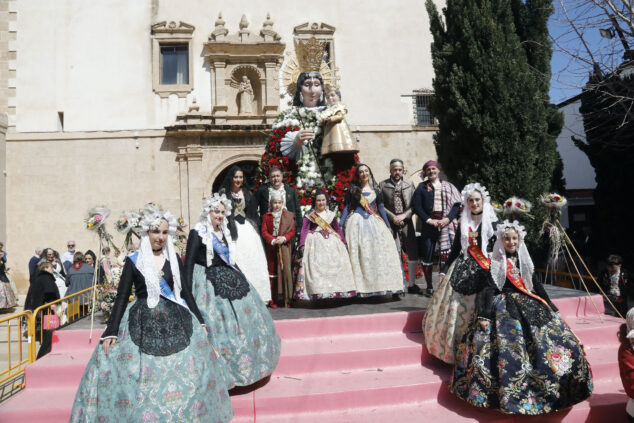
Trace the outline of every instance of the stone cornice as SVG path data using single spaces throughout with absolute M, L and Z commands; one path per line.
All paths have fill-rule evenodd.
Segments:
M 203 56 L 213 59 L 226 59 L 229 57 L 237 57 L 241 59 L 253 58 L 256 61 L 277 61 L 281 56 L 285 49 L 285 44 L 276 42 L 262 42 L 254 44 L 238 44 L 227 42 L 207 42 L 204 46 Z
M 172 21 L 163 21 L 152 25 L 151 29 L 153 35 L 164 34 L 186 34 L 191 36 L 195 28 L 194 26 L 183 22 L 182 21 L 177 24 L 176 22 Z
M 65 132 L 16 132 L 12 127 L 7 134 L 7 142 L 40 141 L 84 140 L 91 139 L 99 140 L 108 139 L 123 139 L 146 138 L 164 138 L 166 133 L 165 129 L 146 129 L 134 130 L 112 131 L 87 131 Z
M 312 23 L 306 22 L 294 27 L 294 34 L 298 36 L 328 35 L 332 36 L 335 32 L 336 28 L 330 25 L 323 23 Z

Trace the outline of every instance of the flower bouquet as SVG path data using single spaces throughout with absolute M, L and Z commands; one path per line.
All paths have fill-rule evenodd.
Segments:
M 122 249 L 127 250 L 133 236 L 136 236 L 138 240 L 140 237 L 140 226 L 141 216 L 138 212 L 130 211 L 124 211 L 120 216 L 115 225 L 116 230 L 120 233 L 125 234 L 125 237 Z
M 540 196 L 541 202 L 549 211 L 541 227 L 540 234 L 546 233 L 548 236 L 551 244 L 550 253 L 552 260 L 556 260 L 565 242 L 565 235 L 560 228 L 561 228 L 559 221 L 562 209 L 567 203 L 566 198 L 556 193 L 551 193 Z
M 504 209 L 503 205 L 500 203 L 496 201 L 491 201 L 490 203 L 496 213 L 503 213 Z
M 99 231 L 103 226 L 107 217 L 111 214 L 109 209 L 103 206 L 99 206 L 93 208 L 88 211 L 88 215 L 85 219 L 86 227 L 87 229 L 92 230 Z
M 111 268 L 111 274 L 110 278 L 106 280 L 104 284 L 100 285 L 97 285 L 97 307 L 102 313 L 104 322 L 108 320 L 110 316 L 115 300 L 117 293 L 117 289 L 121 275 L 122 269 L 118 267 Z
M 181 255 L 184 255 L 185 250 L 187 241 L 187 230 L 188 224 L 182 216 L 177 219 L 177 226 L 176 233 L 174 239 L 174 245 Z
M 540 198 L 545 207 L 552 210 L 561 210 L 567 203 L 567 199 L 564 197 L 556 193 L 550 193 L 541 196 Z
M 528 215 L 532 208 L 532 204 L 528 201 L 514 196 L 505 201 L 503 207 L 503 214 L 506 216 L 510 216 L 516 218 L 522 215 Z
M 106 230 L 105 222 L 111 211 L 106 206 L 98 206 L 88 210 L 87 217 L 83 220 L 85 221 L 86 229 L 97 232 L 97 233 L 101 240 L 110 245 L 115 251 L 119 252 L 119 249 L 113 244 L 112 237 Z

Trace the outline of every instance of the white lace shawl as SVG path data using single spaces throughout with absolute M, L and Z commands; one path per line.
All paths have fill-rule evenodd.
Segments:
M 225 208 L 225 219 L 223 220 L 221 228 L 228 244 L 230 260 L 230 264 L 235 264 L 235 242 L 232 238 L 227 223 L 227 217 L 231 215 L 232 205 L 232 201 L 223 194 L 214 193 L 213 196 L 206 197 L 199 217 L 199 221 L 194 227 L 201 238 L 203 243 L 206 247 L 206 265 L 211 266 L 215 254 L 213 246 L 213 228 L 210 217 L 210 212 L 218 208 L 222 204 Z
M 156 228 L 165 219 L 168 223 L 168 236 L 166 244 L 163 247 L 163 254 L 169 262 L 174 284 L 173 289 L 173 293 L 179 303 L 181 302 L 181 286 L 180 271 L 174 247 L 174 242 L 173 235 L 175 234 L 177 226 L 177 219 L 168 211 L 164 210 L 151 206 L 153 207 L 147 207 L 141 223 L 141 236 L 136 266 L 144 277 L 148 293 L 147 302 L 149 308 L 154 308 L 158 303 L 160 295 L 160 279 L 159 275 L 160 269 L 156 268 L 154 257 L 148 233 L 152 229 Z
M 520 267 L 520 274 L 528 291 L 533 291 L 533 285 L 532 278 L 534 271 L 534 265 L 524 241 L 526 232 L 523 226 L 516 221 L 510 222 L 507 220 L 497 226 L 497 239 L 493 249 L 493 254 L 491 260 L 491 275 L 497 287 L 501 290 L 505 283 L 507 270 L 507 258 L 503 243 L 503 238 L 506 232 L 510 229 L 517 231 L 519 239 L 518 248 L 518 259 Z
M 468 206 L 468 199 L 473 192 L 477 190 L 482 195 L 483 205 L 482 217 L 480 225 L 481 239 L 482 245 L 480 246 L 483 253 L 487 255 L 488 240 L 495 234 L 492 223 L 498 220 L 496 213 L 490 203 L 490 197 L 486 188 L 478 183 L 466 185 L 461 194 L 462 198 L 463 211 L 460 218 L 461 246 L 465 260 L 468 256 L 469 238 L 469 229 L 470 225 L 473 221 L 472 213 Z
M 193 227 L 198 233 L 201 238 L 203 243 L 206 247 L 206 265 L 211 266 L 215 254 L 213 246 L 213 229 L 209 218 L 207 216 L 207 221 L 200 221 Z M 235 253 L 236 247 L 235 242 L 232 238 L 228 227 L 226 219 L 222 222 L 222 232 L 226 239 L 229 252 L 230 264 L 235 264 Z

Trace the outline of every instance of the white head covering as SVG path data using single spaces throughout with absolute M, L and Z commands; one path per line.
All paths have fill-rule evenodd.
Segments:
M 494 210 L 490 203 L 490 196 L 486 188 L 478 183 L 473 183 L 465 186 L 461 193 L 463 208 L 462 214 L 460 219 L 461 245 L 465 260 L 468 255 L 467 249 L 469 246 L 469 227 L 473 220 L 472 214 L 467 201 L 474 191 L 478 191 L 482 195 L 483 205 L 482 217 L 480 227 L 482 245 L 481 249 L 486 255 L 488 241 L 494 234 L 492 223 L 497 221 L 498 219 Z
M 518 234 L 519 241 L 517 250 L 520 267 L 520 274 L 526 287 L 530 292 L 533 288 L 532 278 L 534 271 L 534 265 L 526 247 L 525 240 L 526 232 L 524 226 L 520 225 L 518 221 L 509 222 L 508 220 L 503 220 L 505 221 L 497 226 L 497 239 L 493 249 L 493 254 L 491 260 L 491 274 L 494 281 L 498 288 L 502 289 L 506 279 L 507 262 L 506 251 L 504 248 L 503 238 L 507 231 L 511 229 L 515 230 Z
M 270 197 L 269 202 L 271 203 L 274 201 L 280 201 L 284 202 L 284 193 L 280 191 L 273 191 L 270 193 Z
M 226 217 L 231 216 L 232 202 L 223 194 L 214 193 L 213 196 L 206 197 L 200 215 L 199 222 L 193 227 L 198 233 L 206 247 L 206 258 L 207 266 L 211 266 L 214 255 L 213 242 L 213 228 L 209 214 L 213 210 L 217 210 L 221 204 L 225 207 L 224 213 Z M 227 223 L 227 217 L 222 221 L 222 231 L 228 243 L 229 255 L 231 264 L 235 264 L 235 241 L 233 241 Z
M 181 288 L 180 272 L 174 246 L 174 241 L 173 237 L 176 231 L 178 223 L 175 217 L 168 211 L 161 208 L 153 203 L 149 203 L 143 209 L 143 215 L 140 222 L 141 228 L 141 235 L 136 266 L 144 276 L 148 294 L 147 303 L 149 308 L 153 308 L 158 304 L 160 293 L 160 280 L 159 273 L 160 269 L 156 269 L 153 253 L 148 233 L 151 230 L 158 228 L 162 220 L 168 221 L 168 237 L 167 241 L 163 247 L 163 252 L 165 256 L 169 261 L 174 283 L 173 292 L 178 302 L 181 302 L 180 292 Z

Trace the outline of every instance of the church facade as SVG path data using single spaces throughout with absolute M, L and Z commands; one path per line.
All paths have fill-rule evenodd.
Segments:
M 51 247 L 63 252 L 66 240 L 75 239 L 79 250 L 97 249 L 97 237 L 86 229 L 83 221 L 88 209 L 101 204 L 111 209 L 108 228 L 120 243 L 113 225 L 119 214 L 153 200 L 195 224 L 203 198 L 217 188 L 229 166 L 239 164 L 252 177 L 276 115 L 290 106 L 291 97 L 282 82 L 293 75 L 294 42 L 314 37 L 323 44 L 333 87 L 337 87 L 348 110 L 347 120 L 360 149 L 360 161 L 369 164 L 378 180 L 387 177 L 390 158 L 403 158 L 411 175 L 435 155 L 432 137 L 437 127 L 427 108 L 433 74 L 430 50 L 431 39 L 424 2 L 375 0 L 369 2 L 328 0 L 312 4 L 286 0 L 267 2 L 183 0 L 179 1 L 154 0 L 91 2 L 68 0 L 64 2 L 7 0 L 0 11 L 0 48 L 4 48 L 0 81 L 6 96 L 0 108 L 7 116 L 6 144 L 0 143 L 1 158 L 6 158 L 4 182 L 5 195 L 0 236 L 9 252 L 15 280 L 22 291 L 28 286 L 26 264 L 36 246 Z

